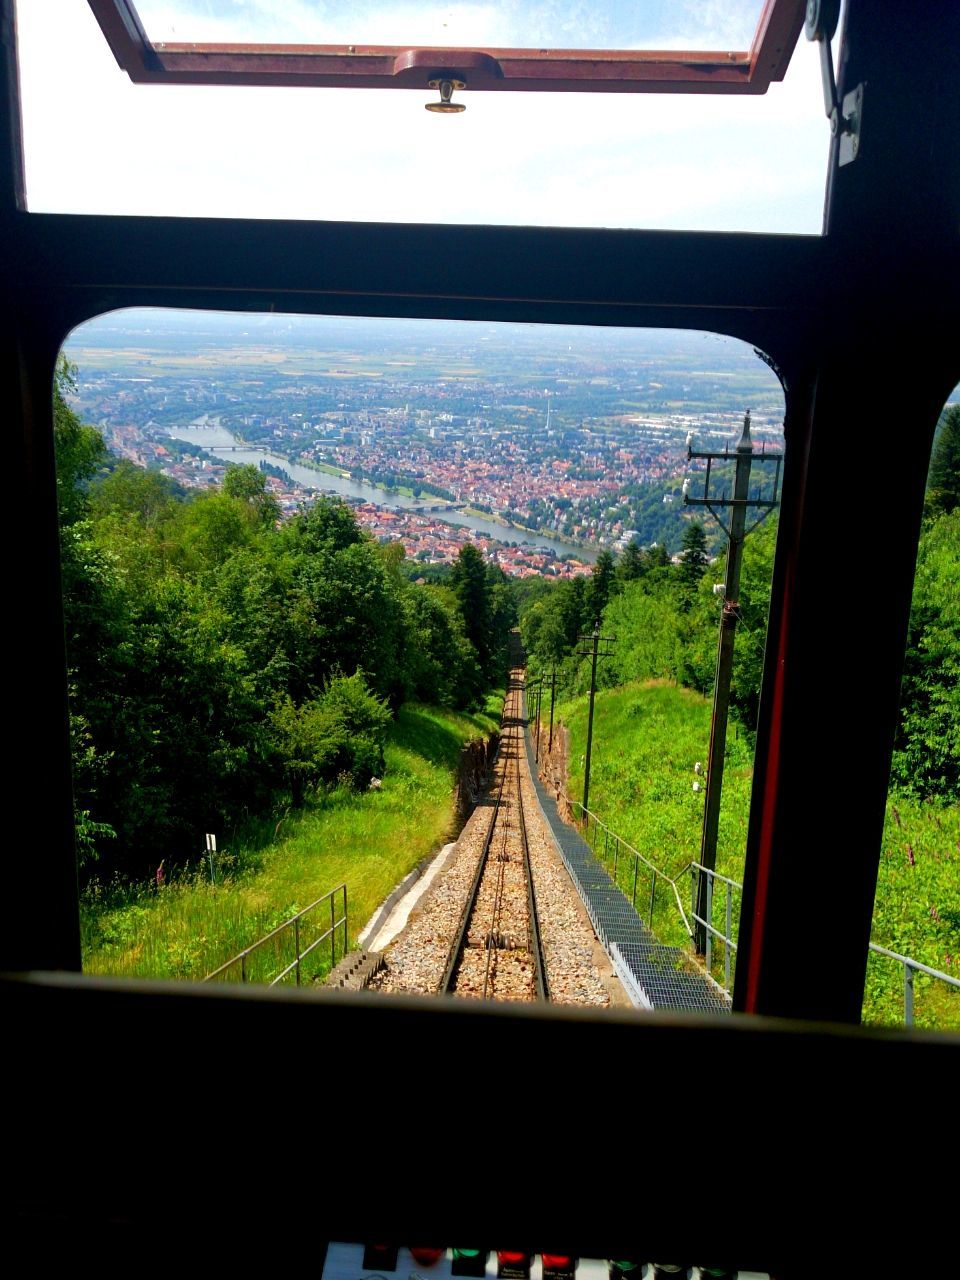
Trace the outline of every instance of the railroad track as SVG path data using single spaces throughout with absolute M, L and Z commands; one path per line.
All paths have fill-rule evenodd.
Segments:
M 466 998 L 525 1001 L 550 1000 L 542 949 L 521 789 L 521 757 L 524 751 L 523 669 L 513 668 L 502 719 L 496 790 L 493 809 L 468 899 L 465 904 L 443 976 L 441 992 Z

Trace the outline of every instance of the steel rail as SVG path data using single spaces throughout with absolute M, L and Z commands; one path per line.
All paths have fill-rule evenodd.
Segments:
M 507 829 L 504 823 L 500 855 L 498 859 L 495 893 L 490 918 L 490 927 L 487 932 L 485 942 L 486 956 L 482 999 L 487 999 L 490 988 L 492 962 L 494 954 L 499 948 L 496 944 L 498 934 L 497 928 L 501 915 L 505 880 Z
M 520 751 L 522 744 L 520 685 L 516 683 L 507 696 L 513 700 L 513 708 L 505 707 L 501 722 L 502 729 L 509 719 L 513 720 L 511 739 L 516 756 L 517 806 L 518 824 L 527 889 L 528 927 L 527 946 L 533 961 L 534 988 L 538 1000 L 549 1001 L 549 992 L 539 927 L 521 788 Z M 504 805 L 504 794 L 510 769 L 505 753 L 503 770 L 491 821 L 488 827 L 472 884 L 448 958 L 440 988 L 443 994 L 452 994 L 468 939 L 470 922 L 475 910 L 481 882 L 488 865 L 490 852 Z M 482 998 L 491 998 L 491 975 L 495 979 L 494 952 L 496 948 L 497 925 L 503 898 L 505 871 L 505 862 L 499 867 L 490 928 L 486 934 L 486 958 Z M 508 834 L 504 825 L 504 850 Z
M 470 892 L 464 905 L 457 931 L 448 958 L 440 986 L 440 994 L 452 994 L 458 969 L 466 943 L 470 919 L 473 911 L 494 835 L 503 794 L 507 771 L 505 767 L 502 773 L 492 816 L 484 840 Z M 506 705 L 500 722 L 502 728 L 507 718 Z M 503 739 L 501 734 L 501 749 L 503 744 Z
M 536 899 L 536 893 L 530 861 L 528 839 L 522 794 L 522 778 L 520 761 L 523 742 L 518 732 L 516 760 L 517 774 L 517 800 L 520 831 L 527 885 L 528 917 L 528 948 L 534 960 L 534 978 L 537 998 L 545 1002 L 550 1000 L 549 986 L 539 926 L 539 916 Z

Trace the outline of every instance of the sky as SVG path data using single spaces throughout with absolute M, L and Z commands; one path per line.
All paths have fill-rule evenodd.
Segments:
M 17 0 L 28 205 L 33 211 L 381 221 L 470 223 L 820 233 L 829 141 L 816 50 L 802 35 L 785 80 L 760 97 L 658 94 L 468 93 L 466 112 L 449 117 L 423 111 L 434 91 L 136 86 L 118 69 L 85 0 Z M 616 0 L 605 6 L 580 0 L 443 5 L 357 1 L 346 7 L 356 21 L 377 9 L 382 39 L 432 40 L 447 28 L 466 42 L 504 46 L 558 29 L 574 42 L 607 44 L 610 30 L 626 30 L 634 46 L 726 48 L 742 45 L 742 32 L 752 30 L 757 1 Z M 328 14 L 338 6 L 309 0 L 140 0 L 145 24 L 153 38 L 337 40 Z M 514 20 L 521 12 L 533 24 L 525 33 Z M 645 19 L 627 26 L 627 14 Z
M 255 42 L 479 45 L 485 47 L 667 48 L 740 49 L 749 47 L 763 0 L 521 0 L 462 0 L 458 3 L 418 3 L 414 0 L 247 0 L 138 0 L 137 8 L 149 36 L 155 40 L 251 41 Z

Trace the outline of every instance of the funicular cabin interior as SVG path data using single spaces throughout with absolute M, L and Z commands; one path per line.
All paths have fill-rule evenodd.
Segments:
M 943 1 L 846 0 L 838 40 L 838 125 L 831 140 L 822 236 L 79 215 L 30 212 L 25 202 L 13 0 L 3 0 L 0 380 L 11 467 L 7 808 L 14 829 L 2 936 L 8 1114 L 18 1135 L 7 1151 L 13 1183 L 6 1211 L 28 1233 L 89 1237 L 179 1240 L 194 1230 L 237 1255 L 254 1235 L 282 1241 L 369 1238 L 562 1242 L 584 1257 L 630 1256 L 640 1238 L 658 1255 L 719 1257 L 780 1274 L 824 1274 L 842 1258 L 850 1274 L 906 1251 L 925 1261 L 948 1246 L 950 1179 L 939 1174 L 956 1130 L 957 1043 L 946 1036 L 859 1028 L 860 1005 L 926 471 L 938 412 L 960 377 L 957 300 L 960 283 L 960 17 Z M 767 644 L 733 1018 L 592 1016 L 549 1009 L 533 1013 L 296 992 L 276 993 L 98 981 L 80 976 L 50 397 L 53 362 L 68 331 L 86 318 L 128 305 L 691 328 L 742 337 L 773 357 L 785 388 L 787 465 Z M 114 51 L 134 78 L 275 76 L 275 68 L 220 58 L 220 72 L 144 46 L 132 3 L 91 0 Z M 541 63 L 512 86 L 489 53 L 413 50 L 396 73 L 406 86 L 461 76 L 478 89 L 540 88 Z M 834 503 L 840 485 L 863 494 L 886 552 L 849 568 Z M 782 62 L 802 36 L 804 5 L 768 0 L 763 16 Z M 813 938 L 798 877 L 812 857 L 830 869 Z M 657 90 L 709 91 L 715 67 L 699 77 L 680 58 L 681 73 Z M 895 1207 L 904 1181 L 923 1188 L 924 1224 Z M 130 1124 L 144 1124 L 150 1149 L 129 1157 Z M 830 736 L 818 732 L 817 707 L 842 708 Z M 841 787 L 847 800 L 825 828 L 820 815 Z M 872 1186 L 882 1212 L 872 1219 L 859 1206 Z M 354 1165 L 342 1153 L 346 1135 L 368 1158 Z M 635 1100 L 625 1119 L 614 1104 L 628 1087 Z

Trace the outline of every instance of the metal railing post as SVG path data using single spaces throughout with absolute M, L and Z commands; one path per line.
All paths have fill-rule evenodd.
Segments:
M 338 927 L 343 926 L 343 954 L 346 955 L 348 942 L 348 906 L 347 887 L 345 883 L 337 886 L 285 921 L 251 946 L 247 947 L 204 978 L 204 982 L 226 975 L 233 976 L 239 963 L 241 983 L 259 980 L 248 971 L 248 959 L 263 948 L 271 948 L 274 959 L 280 962 L 280 970 L 269 982 L 270 986 L 278 985 L 296 970 L 296 985 L 303 985 L 303 960 L 329 939 L 332 968 L 336 965 Z M 318 924 L 315 938 L 305 946 L 300 923 L 312 912 L 322 913 L 324 902 L 330 902 L 330 928 L 324 929 Z M 286 964 L 285 939 L 291 929 L 294 937 L 294 957 Z M 337 893 L 342 893 L 343 917 L 337 921 Z
M 914 1025 L 914 971 L 911 965 L 904 963 L 904 1025 L 909 1026 Z
M 691 919 L 696 915 L 698 887 L 698 878 L 696 866 L 691 866 L 692 895 L 691 896 Z
M 705 930 L 705 952 L 707 973 L 712 973 L 712 914 L 713 876 L 707 873 L 706 898 L 706 916 L 707 926 Z
M 632 898 L 632 904 L 636 909 L 636 895 L 639 864 L 639 858 L 635 856 L 635 863 Z
M 730 991 L 731 965 L 730 961 L 731 953 L 730 943 L 732 942 L 732 886 L 727 882 L 726 887 L 725 928 L 724 968 L 725 978 L 725 990 Z
M 614 869 L 614 874 L 613 878 L 615 883 L 617 883 L 617 877 L 619 853 L 619 838 L 615 842 Z
M 652 873 L 649 919 L 649 927 L 652 929 L 654 914 L 655 898 L 657 875 L 656 869 Z

